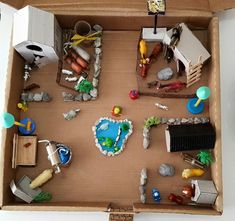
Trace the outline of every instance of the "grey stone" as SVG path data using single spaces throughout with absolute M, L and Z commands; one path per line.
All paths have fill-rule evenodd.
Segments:
M 99 36 L 94 42 L 94 44 L 95 48 L 100 47 L 101 47 L 102 44 L 101 39 Z
M 84 101 L 88 101 L 92 98 L 91 97 L 89 94 L 85 93 L 83 95 L 83 99 Z
M 28 100 L 28 94 L 23 92 L 21 95 L 21 100 L 25 101 L 26 103 Z
M 150 136 L 150 130 L 148 128 L 144 127 L 143 132 L 143 136 L 147 138 L 151 137 Z
M 163 176 L 173 176 L 175 174 L 175 170 L 174 166 L 173 166 L 169 164 L 161 164 L 159 168 L 159 174 Z
M 173 70 L 171 68 L 167 67 L 168 68 L 165 68 L 161 70 L 157 73 L 157 76 L 159 80 L 168 80 L 172 78 L 173 74 Z
M 92 83 L 93 87 L 97 87 L 99 82 L 100 81 L 96 78 L 93 78 Z
M 201 119 L 199 118 L 194 118 L 194 124 L 198 124 L 201 123 Z
M 95 88 L 93 88 L 90 92 L 90 94 L 93 98 L 97 98 L 98 94 L 98 90 Z
M 145 185 L 147 182 L 147 180 L 142 177 L 140 177 L 140 185 Z
M 95 54 L 100 56 L 102 52 L 102 49 L 100 48 L 95 48 Z
M 76 95 L 74 99 L 76 100 L 74 101 L 83 101 L 83 95 L 84 94 L 80 93 Z
M 170 118 L 169 120 L 168 118 L 168 123 L 170 124 L 174 124 L 175 120 L 174 118 Z
M 52 99 L 48 93 L 47 92 L 43 92 L 42 102 L 43 101 L 48 102 L 52 100 Z
M 143 145 L 144 149 L 147 149 L 149 147 L 150 143 L 150 139 L 146 137 L 144 137 L 143 141 Z
M 34 100 L 34 94 L 32 93 L 28 93 L 28 96 L 27 101 L 30 102 Z
M 188 118 L 188 122 L 189 124 L 193 124 L 194 120 L 193 118 Z
M 95 71 L 94 76 L 96 78 L 98 78 L 101 72 L 100 68 L 99 70 Z
M 181 121 L 182 124 L 187 124 L 188 123 L 188 119 L 186 118 L 182 118 Z
M 101 60 L 99 55 L 98 54 L 95 58 L 95 63 L 100 66 L 101 64 Z
M 141 193 L 140 198 L 141 203 L 145 204 L 146 202 L 146 194 L 142 194 Z
M 74 101 L 74 97 L 75 97 L 73 94 L 65 92 L 62 92 L 62 96 L 63 96 L 65 102 Z
M 210 121 L 208 117 L 202 117 L 201 120 L 202 123 L 208 123 Z
M 35 93 L 33 97 L 33 100 L 37 102 L 38 102 L 42 101 L 43 95 L 43 93 Z
M 169 118 L 161 118 L 161 123 L 163 124 L 167 123 L 168 119 Z
M 144 177 L 142 178 L 147 179 L 147 169 L 145 168 L 144 167 L 141 171 L 141 177 Z
M 63 115 L 66 120 L 70 120 L 76 117 L 78 113 L 79 111 L 80 113 L 80 109 L 74 109 L 76 110 L 71 110 L 65 113 L 63 113 Z
M 144 194 L 146 191 L 146 187 L 144 185 L 140 185 L 139 188 L 140 194 Z
M 181 123 L 181 119 L 180 118 L 176 118 L 174 124 L 175 125 L 180 125 Z
M 103 27 L 101 25 L 97 24 L 96 23 L 93 27 L 94 30 L 97 31 L 102 31 L 103 29 Z

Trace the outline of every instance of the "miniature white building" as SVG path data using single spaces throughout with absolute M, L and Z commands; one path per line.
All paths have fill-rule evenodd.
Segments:
M 172 49 L 174 54 L 174 58 L 177 63 L 177 69 L 179 70 L 179 63 L 180 61 L 184 65 L 187 79 L 187 87 L 188 87 L 200 80 L 201 74 L 201 70 L 204 62 L 210 58 L 210 54 L 209 53 L 202 44 L 187 26 L 183 23 L 179 24 L 182 28 L 182 33 L 181 31 L 180 39 L 176 46 Z M 165 37 L 164 35 L 163 43 L 169 46 L 171 41 L 172 31 L 174 29 L 170 29 L 170 30 L 166 32 Z
M 35 8 L 31 6 L 27 6 L 17 11 L 14 15 L 13 36 L 13 46 L 18 53 L 21 54 L 28 63 L 34 62 L 40 67 L 48 63 L 57 61 L 61 55 L 62 49 L 62 31 L 56 19 L 55 18 L 54 14 Z
M 218 195 L 218 193 L 213 182 L 214 181 L 208 180 L 191 180 L 191 184 L 194 185 L 195 189 L 195 193 L 194 197 L 191 198 L 191 200 L 197 203 L 202 204 L 214 204 L 216 199 Z

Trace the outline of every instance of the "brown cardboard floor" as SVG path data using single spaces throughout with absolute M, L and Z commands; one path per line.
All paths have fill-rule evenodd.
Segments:
M 39 139 L 54 140 L 68 145 L 72 148 L 73 154 L 72 164 L 66 168 L 62 168 L 62 173 L 54 176 L 55 177 L 42 187 L 44 191 L 52 192 L 53 196 L 53 202 L 98 201 L 112 202 L 119 205 L 130 205 L 134 202 L 139 202 L 139 182 L 140 172 L 142 168 L 148 168 L 147 202 L 153 202 L 151 196 L 151 188 L 156 187 L 160 190 L 162 197 L 162 203 L 169 203 L 167 197 L 170 192 L 180 194 L 183 185 L 190 182 L 181 178 L 181 173 L 184 168 L 191 167 L 182 161 L 179 153 L 167 153 L 165 145 L 164 126 L 157 128 L 153 128 L 151 132 L 151 145 L 148 150 L 144 150 L 142 146 L 143 137 L 142 135 L 144 119 L 151 116 L 174 117 L 192 117 L 186 110 L 187 99 L 163 99 L 151 97 L 142 97 L 135 101 L 131 100 L 128 96 L 129 91 L 137 86 L 135 71 L 136 67 L 136 49 L 139 36 L 139 32 L 105 32 L 103 38 L 103 47 L 102 72 L 100 77 L 99 90 L 99 97 L 96 101 L 84 102 L 63 102 L 62 92 L 70 90 L 57 86 L 56 81 L 57 64 L 47 66 L 33 73 L 29 83 L 39 83 L 41 87 L 40 91 L 47 91 L 54 99 L 49 103 L 30 103 L 28 112 L 24 115 L 33 118 L 37 124 L 37 132 Z M 103 156 L 95 145 L 91 128 L 97 119 L 106 116 L 111 117 L 111 110 L 114 105 L 119 105 L 123 107 L 123 114 L 120 119 L 128 118 L 133 121 L 134 131 L 128 141 L 126 148 L 119 156 L 113 157 Z M 37 176 L 43 170 L 51 167 L 50 163 L 47 159 L 47 154 L 44 145 L 38 145 L 37 166 L 34 168 L 18 167 L 17 172 L 17 179 L 25 174 L 33 178 Z M 157 172 L 158 168 L 161 163 L 170 163 L 174 165 L 176 169 L 175 177 L 167 178 L 161 177 Z M 81 111 L 77 117 L 71 121 L 64 120 L 62 113 L 66 112 L 74 108 L 80 108 Z M 153 104 L 158 101 L 169 106 L 169 111 L 158 110 Z M 206 110 L 203 115 L 208 116 L 208 106 L 206 103 Z M 203 178 L 210 178 L 210 172 L 207 172 Z

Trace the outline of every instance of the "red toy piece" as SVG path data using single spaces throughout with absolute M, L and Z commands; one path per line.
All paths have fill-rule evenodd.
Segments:
M 188 185 L 186 186 L 184 186 L 182 191 L 182 195 L 187 198 L 189 198 L 194 197 L 195 191 L 195 190 L 192 186 Z
M 149 69 L 149 64 L 140 64 L 140 69 L 141 67 L 140 71 L 141 77 L 145 78 L 147 75 L 147 73 Z
M 159 89 L 163 89 L 167 92 L 174 91 L 176 92 L 181 90 L 185 88 L 186 87 L 186 83 L 180 81 L 176 81 L 178 82 L 175 82 L 167 84 L 162 84 L 160 83 L 157 87 L 158 91 Z
M 184 204 L 183 203 L 183 198 L 180 196 L 176 195 L 172 193 L 168 196 L 168 199 L 172 202 L 174 202 L 180 205 Z
M 117 117 L 121 116 L 122 110 L 123 109 L 119 106 L 115 106 L 112 108 L 112 112 L 111 112 L 113 116 Z
M 136 90 L 131 90 L 129 93 L 129 97 L 133 100 L 135 100 L 139 98 L 139 92 Z

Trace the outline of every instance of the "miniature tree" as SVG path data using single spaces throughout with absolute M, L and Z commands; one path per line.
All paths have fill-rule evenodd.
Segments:
M 161 123 L 161 119 L 153 116 L 153 117 L 148 118 L 145 122 L 144 125 L 145 128 L 149 129 L 150 127 L 159 125 Z
M 197 155 L 197 156 L 199 160 L 202 164 L 207 166 L 211 165 L 212 162 L 214 162 L 213 156 L 212 156 L 211 152 L 204 150 L 205 151 L 200 151 Z
M 75 89 L 76 90 L 83 93 L 89 93 L 93 88 L 93 87 L 92 83 L 85 79 L 83 80 L 78 84 L 74 86 L 76 87 L 74 87 Z

